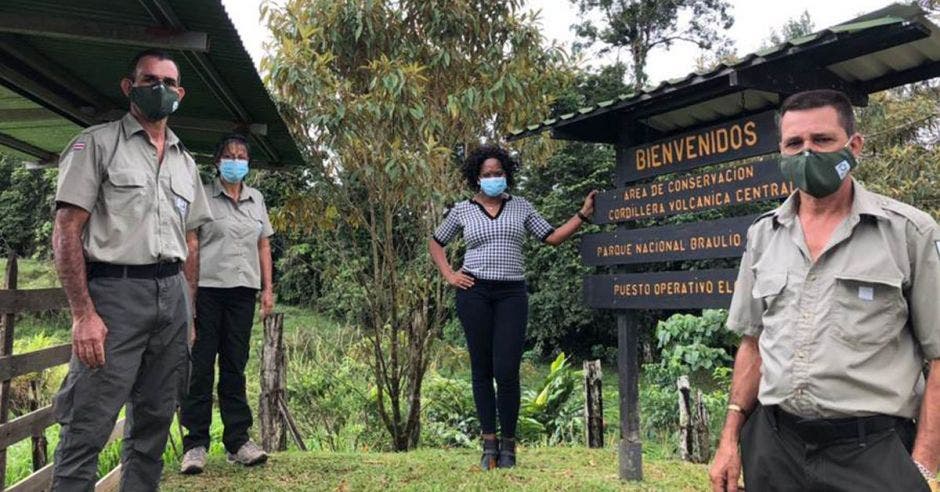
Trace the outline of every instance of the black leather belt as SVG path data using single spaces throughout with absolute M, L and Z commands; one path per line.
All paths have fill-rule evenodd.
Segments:
M 805 442 L 814 443 L 825 443 L 842 439 L 857 439 L 864 441 L 866 436 L 875 434 L 889 430 L 905 424 L 912 424 L 910 419 L 886 415 L 878 415 L 863 417 L 833 418 L 827 419 L 807 419 L 785 412 L 777 406 L 766 407 L 776 425 L 791 430 Z
M 86 275 L 88 279 L 104 277 L 111 278 L 126 278 L 149 279 L 170 277 L 179 273 L 181 268 L 181 262 L 170 262 L 141 265 L 124 265 L 96 262 L 90 262 L 86 264 Z

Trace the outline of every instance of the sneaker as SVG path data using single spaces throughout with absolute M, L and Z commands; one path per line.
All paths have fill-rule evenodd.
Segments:
M 250 439 L 238 449 L 237 453 L 227 453 L 227 461 L 230 463 L 236 463 L 248 466 L 252 466 L 264 463 L 268 458 L 268 456 L 264 450 Z
M 514 439 L 504 438 L 501 441 L 497 466 L 499 468 L 512 468 L 516 466 L 515 441 Z
M 206 465 L 207 457 L 207 452 L 205 447 L 200 446 L 187 450 L 182 459 L 180 472 L 183 474 L 199 474 L 203 472 Z
M 483 471 L 496 469 L 499 455 L 498 441 L 495 439 L 483 439 L 483 453 L 481 459 L 480 465 Z

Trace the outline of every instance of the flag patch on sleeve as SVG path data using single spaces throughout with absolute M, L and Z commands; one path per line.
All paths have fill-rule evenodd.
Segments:
M 71 149 L 73 151 L 81 151 L 85 148 L 86 144 L 83 142 L 78 142 L 74 143 Z

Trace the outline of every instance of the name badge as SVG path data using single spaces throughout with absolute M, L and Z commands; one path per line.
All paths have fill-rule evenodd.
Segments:
M 187 213 L 188 207 L 188 202 L 180 196 L 175 196 L 175 202 L 176 206 L 182 216 L 185 217 Z
M 867 301 L 872 301 L 874 298 L 874 291 L 873 287 L 869 286 L 859 286 L 858 295 L 859 299 Z

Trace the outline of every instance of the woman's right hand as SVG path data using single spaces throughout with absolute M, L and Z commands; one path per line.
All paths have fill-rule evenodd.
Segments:
M 452 273 L 446 277 L 446 280 L 450 285 L 460 289 L 466 290 L 474 285 L 474 278 L 464 272 L 461 270 Z

